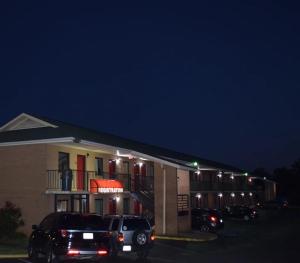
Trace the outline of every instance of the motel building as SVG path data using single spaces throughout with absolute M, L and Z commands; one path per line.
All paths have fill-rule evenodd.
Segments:
M 23 231 L 29 235 L 32 224 L 39 223 L 44 216 L 55 211 L 91 212 L 103 215 L 108 214 L 129 214 L 142 215 L 149 218 L 155 225 L 156 234 L 164 235 L 175 235 L 179 232 L 185 232 L 191 229 L 190 209 L 194 207 L 220 208 L 232 204 L 254 204 L 258 201 L 271 200 L 275 198 L 276 192 L 275 183 L 264 178 L 255 178 L 243 170 L 216 162 L 154 146 L 145 144 L 55 120 L 23 113 L 7 123 L 0 127 L 0 206 L 4 205 L 5 201 L 10 201 L 21 208 L 25 224 Z

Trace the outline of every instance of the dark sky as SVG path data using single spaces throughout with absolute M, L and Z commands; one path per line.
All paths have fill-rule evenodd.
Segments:
M 201 157 L 227 163 L 250 170 L 262 166 L 270 169 L 284 165 L 288 165 L 300 156 L 299 90 L 300 86 L 300 11 L 296 1 L 221 1 L 169 2 L 137 1 L 105 1 L 94 1 L 56 1 L 36 1 L 0 1 L 0 89 L 0 124 L 24 111 L 74 123 L 142 141 L 197 155 Z

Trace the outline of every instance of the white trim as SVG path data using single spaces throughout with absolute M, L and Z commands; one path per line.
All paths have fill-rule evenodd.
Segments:
M 7 123 L 0 127 L 0 132 L 5 131 L 6 128 L 15 122 L 16 122 L 16 124 L 12 126 L 12 129 L 21 123 L 25 121 L 21 119 L 24 118 L 24 117 L 28 119 L 36 122 L 40 124 L 42 125 L 40 126 L 53 127 L 51 128 L 56 128 L 58 127 L 50 123 L 37 118 L 28 114 L 24 113 L 22 113 Z
M 37 144 L 52 143 L 61 143 L 68 142 L 72 142 L 76 139 L 73 137 L 66 137 L 62 138 L 54 138 L 50 139 L 32 140 L 24 141 L 6 142 L 0 143 L 0 147 L 6 146 L 10 146 L 27 145 Z

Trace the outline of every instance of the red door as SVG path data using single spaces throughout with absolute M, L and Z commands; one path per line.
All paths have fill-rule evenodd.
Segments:
M 81 155 L 77 155 L 77 190 L 84 190 L 84 184 L 85 168 L 85 156 Z
M 140 190 L 147 190 L 146 187 L 146 166 L 144 162 L 141 166 L 140 170 L 142 171 L 140 171 L 141 175 L 140 181 L 141 187 L 142 189 Z
M 109 177 L 110 179 L 114 179 L 115 178 L 116 168 L 116 161 L 114 160 L 109 160 Z
M 111 198 L 109 200 L 109 214 L 114 215 L 116 214 L 116 200 Z
M 138 191 L 139 189 L 139 178 L 140 168 L 138 163 L 134 163 L 134 168 L 133 166 L 134 172 L 133 170 L 134 178 L 134 191 Z
M 134 214 L 136 215 L 140 215 L 140 202 L 136 200 L 134 200 Z

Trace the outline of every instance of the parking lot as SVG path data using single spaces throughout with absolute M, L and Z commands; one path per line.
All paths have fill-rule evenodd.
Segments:
M 157 240 L 155 246 L 151 252 L 147 262 L 243 262 L 281 262 L 289 260 L 297 261 L 298 252 L 300 241 L 300 209 L 293 208 L 283 211 L 272 210 L 268 211 L 260 211 L 260 218 L 252 222 L 245 222 L 237 220 L 227 220 L 224 229 L 220 232 L 218 240 L 207 242 L 193 242 L 162 240 Z M 117 259 L 109 262 L 134 262 L 137 260 L 132 256 L 122 256 Z M 31 262 L 27 259 L 21 258 L 19 259 L 1 259 L 1 262 L 21 262 L 26 263 Z

